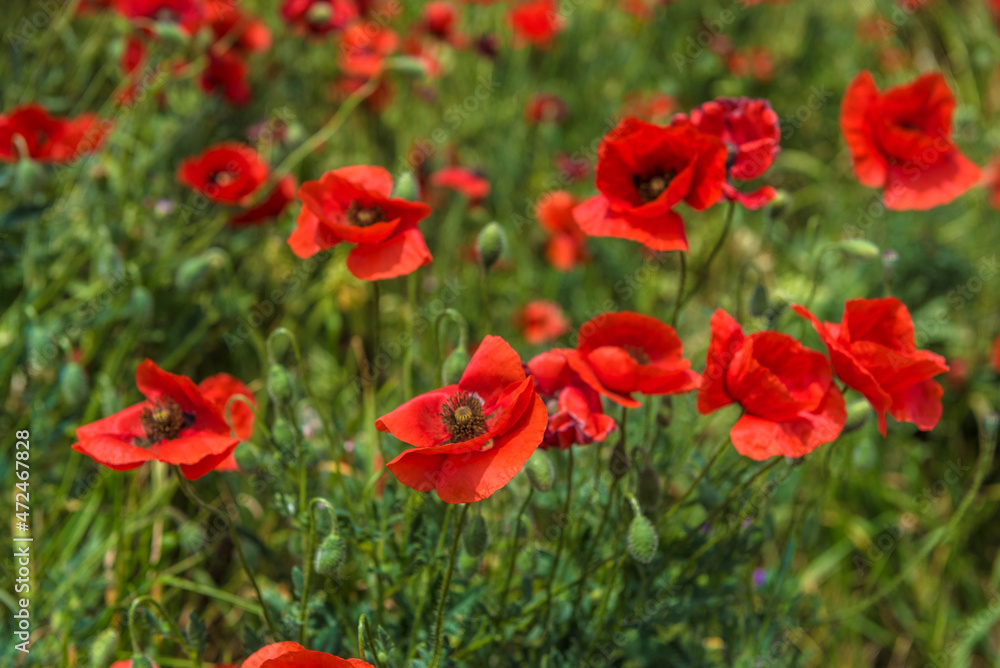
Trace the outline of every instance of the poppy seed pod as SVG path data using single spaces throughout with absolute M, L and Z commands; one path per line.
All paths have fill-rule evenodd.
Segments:
M 527 475 L 532 486 L 536 490 L 540 492 L 546 492 L 551 489 L 554 481 L 554 468 L 551 460 L 544 451 L 539 450 L 535 452 L 526 465 Z
M 292 398 L 292 392 L 291 381 L 285 368 L 278 364 L 272 364 L 269 370 L 268 377 L 268 391 L 277 404 L 287 404 Z
M 646 564 L 650 563 L 655 555 L 658 545 L 658 535 L 655 528 L 650 520 L 641 514 L 637 514 L 630 523 L 627 540 L 627 547 L 630 554 L 639 563 Z
M 317 572 L 323 575 L 331 576 L 337 573 L 345 560 L 346 554 L 344 543 L 340 535 L 334 530 L 322 541 L 319 548 L 316 553 L 315 558 L 314 567 Z
M 192 257 L 185 260 L 181 263 L 175 273 L 175 285 L 179 290 L 187 292 L 201 287 L 204 283 L 207 277 L 209 269 L 212 264 L 212 256 L 204 254 L 198 256 Z
M 476 557 L 480 556 L 485 550 L 488 545 L 489 539 L 489 533 L 488 528 L 482 515 L 477 514 L 470 519 L 463 532 L 463 543 L 467 553 L 471 556 Z
M 63 399 L 68 405 L 76 406 L 83 402 L 87 397 L 89 393 L 89 384 L 85 373 L 81 365 L 75 362 L 69 362 L 63 366 L 60 372 L 59 383 L 60 392 Z
M 274 422 L 271 432 L 273 440 L 283 454 L 290 454 L 294 447 L 296 435 L 294 431 L 295 427 L 287 420 L 279 417 Z
M 852 257 L 863 260 L 872 260 L 879 257 L 879 249 L 877 245 L 870 241 L 865 239 L 850 239 L 841 242 L 836 246 L 844 253 Z
M 500 258 L 504 255 L 507 245 L 506 235 L 501 225 L 495 221 L 484 226 L 477 238 L 476 247 L 480 260 L 484 268 L 488 270 L 493 267 Z
M 90 649 L 90 657 L 91 665 L 96 666 L 104 666 L 108 665 L 113 657 L 118 645 L 120 637 L 117 631 L 112 628 L 107 628 L 98 635 Z

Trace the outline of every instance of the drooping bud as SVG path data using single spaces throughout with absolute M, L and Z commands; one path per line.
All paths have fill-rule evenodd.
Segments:
M 641 514 L 636 514 L 629 526 L 627 542 L 628 551 L 633 558 L 640 563 L 645 564 L 650 563 L 655 555 L 658 545 L 658 535 L 655 528 L 650 520 Z
M 136 323 L 141 324 L 146 324 L 152 320 L 154 305 L 152 294 L 148 289 L 142 286 L 135 286 L 131 292 L 128 304 L 128 312 L 131 320 Z
M 402 199 L 409 201 L 417 201 L 419 198 L 419 186 L 412 172 L 408 170 L 403 172 L 396 178 L 392 193 L 392 197 Z
M 293 456 L 296 440 L 295 428 L 288 420 L 279 417 L 274 422 L 271 431 L 272 439 L 284 456 Z
M 879 257 L 879 247 L 869 240 L 857 238 L 859 239 L 849 239 L 838 243 L 837 246 L 842 252 L 852 257 L 863 260 L 872 260 Z
M 530 483 L 535 490 L 541 492 L 546 492 L 551 489 L 554 481 L 554 468 L 551 460 L 545 452 L 541 450 L 537 450 L 527 462 L 525 467 Z
M 113 628 L 107 628 L 97 636 L 90 649 L 90 661 L 92 666 L 103 668 L 109 665 L 113 657 L 118 645 L 120 637 L 117 631 Z
M 279 364 L 272 364 L 269 370 L 267 384 L 269 393 L 275 402 L 283 405 L 288 403 L 292 398 L 292 385 L 288 374 L 285 368 Z
M 446 386 L 449 385 L 457 384 L 465 370 L 469 361 L 469 356 L 466 350 L 462 347 L 458 347 L 448 356 L 442 366 L 442 378 Z
M 64 401 L 71 406 L 77 406 L 85 400 L 89 392 L 89 384 L 85 372 L 79 363 L 75 362 L 69 362 L 62 367 L 60 372 L 59 381 L 60 392 Z
M 185 260 L 180 264 L 175 273 L 175 286 L 182 291 L 190 291 L 202 286 L 207 278 L 209 270 L 212 264 L 212 258 L 204 255 L 198 255 Z
M 467 553 L 474 557 L 480 556 L 485 550 L 489 541 L 489 532 L 484 519 L 481 514 L 477 514 L 470 518 L 470 519 L 463 532 L 463 542 Z
M 337 573 L 344 562 L 346 555 L 345 545 L 339 533 L 333 531 L 321 542 L 320 546 L 315 555 L 314 567 L 317 573 L 328 576 L 334 575 Z
M 477 237 L 476 246 L 480 261 L 485 269 L 489 270 L 502 257 L 506 250 L 507 242 L 506 235 L 501 225 L 494 221 L 484 226 Z

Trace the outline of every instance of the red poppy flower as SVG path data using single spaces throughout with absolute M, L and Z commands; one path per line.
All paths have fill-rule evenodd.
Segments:
M 530 123 L 536 123 L 549 122 L 558 124 L 566 120 L 568 113 L 568 107 L 565 101 L 557 95 L 549 93 L 536 93 L 528 100 L 524 111 L 525 119 Z
M 986 0 L 987 9 L 996 27 L 1000 30 L 1000 0 Z
M 601 393 L 627 406 L 613 395 L 628 397 L 632 394 L 660 395 L 681 393 L 696 389 L 700 381 L 699 374 L 690 370 L 690 361 L 683 358 L 682 342 L 672 327 L 652 317 L 632 312 L 617 312 L 598 315 L 579 328 L 577 350 L 606 391 Z
M 537 345 L 555 340 L 570 330 L 570 325 L 558 303 L 545 300 L 533 300 L 520 309 L 515 316 L 515 322 L 522 332 L 526 342 L 530 345 Z
M 554 191 L 541 196 L 537 203 L 535 213 L 540 224 L 551 236 L 546 247 L 546 258 L 553 267 L 560 271 L 568 271 L 587 259 L 588 255 L 585 244 L 585 236 L 573 217 L 573 211 L 579 202 L 573 195 L 565 191 Z
M 599 145 L 596 173 L 596 185 L 601 194 L 586 201 L 574 210 L 574 217 L 583 231 L 592 236 L 609 236 L 639 241 L 654 250 L 688 250 L 683 218 L 672 209 L 683 201 L 700 211 L 720 200 L 726 173 L 726 147 L 719 139 L 698 132 L 691 126 L 663 127 L 626 117 Z
M 76 430 L 78 441 L 73 448 L 109 468 L 121 471 L 134 469 L 151 459 L 179 466 L 186 479 L 197 479 L 212 470 L 229 457 L 240 441 L 230 434 L 230 427 L 215 403 L 204 395 L 188 377 L 166 373 L 150 360 L 146 360 L 137 367 L 136 384 L 147 400 Z
M 452 38 L 458 18 L 458 9 L 450 2 L 439 0 L 434 0 L 424 5 L 421 18 L 421 25 L 426 32 L 438 39 L 447 41 Z
M 205 93 L 220 93 L 225 100 L 236 105 L 246 105 L 251 99 L 252 95 L 251 90 L 247 82 L 249 67 L 240 55 L 235 50 L 229 50 L 217 55 L 209 50 L 207 65 L 199 77 L 199 86 Z
M 996 158 L 984 169 L 981 182 L 987 193 L 987 201 L 990 206 L 995 209 L 1000 210 L 1000 158 Z
M 245 396 L 252 406 L 256 407 L 256 401 L 252 393 L 246 385 L 236 378 L 226 373 L 221 373 L 208 377 L 198 384 L 198 389 L 207 400 L 218 409 L 221 414 L 230 421 L 232 432 L 241 442 L 248 441 L 252 436 L 255 417 L 254 411 L 242 401 L 238 400 L 232 402 L 227 415 L 227 406 L 232 396 Z M 220 463 L 215 470 L 224 471 L 234 471 L 238 469 L 234 454 L 230 454 L 227 458 Z
M 200 155 L 184 160 L 178 170 L 178 180 L 216 203 L 245 205 L 267 179 L 270 171 L 269 167 L 251 147 L 235 142 L 224 142 L 210 147 Z
M 347 266 L 353 275 L 363 280 L 380 280 L 406 275 L 433 260 L 418 226 L 419 222 L 430 214 L 430 207 L 423 203 L 391 198 L 392 178 L 385 168 L 369 166 L 352 166 L 326 172 L 319 181 L 308 181 L 301 186 L 297 194 L 303 205 L 297 220 L 297 227 L 287 241 L 297 256 L 305 258 L 342 241 L 357 245 L 347 257 Z
M 841 128 L 852 157 L 855 175 L 864 186 L 884 189 L 885 207 L 894 210 L 923 210 L 949 203 L 980 181 L 980 170 L 959 152 L 951 140 L 951 123 L 956 101 L 943 76 L 938 73 L 925 74 L 909 84 L 879 92 L 870 73 L 865 70 L 855 78 L 848 87 L 843 100 L 840 117 Z
M 584 445 L 594 442 L 603 442 L 609 433 L 617 429 L 614 419 L 604 414 L 600 394 L 590 385 L 570 366 L 568 357 L 579 355 L 573 350 L 556 349 L 536 356 L 527 365 L 528 372 L 534 377 L 536 390 L 546 401 L 550 414 L 543 445 L 565 449 L 574 444 Z
M 359 16 L 359 10 L 355 3 L 350 0 L 285 0 L 281 9 L 281 14 L 285 21 L 294 26 L 301 32 L 305 32 L 315 35 L 325 35 L 329 33 L 342 30 Z
M 111 664 L 109 668 L 132 668 L 132 662 L 130 658 L 129 660 L 125 660 L 117 661 Z M 152 664 L 152 668 L 158 668 L 157 664 Z
M 267 645 L 256 652 L 244 661 L 241 668 L 374 668 L 371 664 L 359 659 L 343 659 L 323 652 L 308 650 L 295 642 L 285 641 Z
M 571 156 L 561 152 L 553 155 L 553 163 L 559 173 L 559 177 L 566 183 L 573 183 L 584 180 L 590 172 L 591 166 L 586 157 L 578 156 Z
M 532 44 L 542 46 L 548 45 L 556 35 L 560 33 L 565 27 L 565 19 L 559 12 L 558 4 L 554 0 L 529 0 L 511 9 L 508 14 L 508 21 L 514 32 L 516 44 Z
M 767 100 L 743 98 L 720 98 L 706 103 L 695 109 L 688 115 L 679 114 L 674 120 L 674 124 L 690 123 L 700 132 L 717 137 L 725 143 L 729 150 L 728 173 L 730 178 L 738 180 L 751 180 L 761 177 L 771 165 L 779 150 L 780 130 L 780 120 Z M 776 195 L 775 189 L 767 185 L 752 193 L 745 194 L 737 190 L 727 182 L 723 187 L 724 197 L 738 202 L 750 209 L 756 210 L 770 202 Z
M 894 298 L 854 299 L 846 302 L 842 322 L 838 324 L 822 323 L 802 306 L 794 305 L 793 311 L 810 320 L 829 351 L 834 370 L 845 383 L 865 396 L 877 414 L 880 434 L 886 435 L 886 410 L 898 421 L 912 422 L 923 431 L 931 430 L 939 422 L 942 412 L 941 398 L 944 390 L 931 378 L 949 370 L 943 357 L 928 351 L 916 349 L 913 322 L 906 305 Z
M 502 338 L 488 335 L 473 355 L 459 383 L 418 396 L 377 420 L 376 427 L 415 447 L 405 451 L 386 465 L 401 483 L 420 492 L 436 490 L 439 497 L 447 503 L 469 503 L 488 498 L 513 478 L 542 441 L 548 420 L 545 404 L 535 391 L 534 381 L 526 376 L 518 355 Z
M 431 175 L 431 184 L 437 187 L 454 190 L 467 198 L 471 204 L 477 204 L 489 194 L 491 189 L 490 182 L 478 171 L 464 167 L 455 166 L 443 168 Z
M 840 433 L 847 418 L 843 397 L 833 380 L 829 362 L 821 353 L 807 349 L 788 335 L 771 331 L 759 332 L 746 336 L 736 321 L 722 309 L 716 311 L 711 320 L 711 339 L 697 403 L 700 414 L 708 414 L 734 402 L 743 408 L 743 414 L 730 431 L 732 441 L 739 454 L 761 461 L 773 456 L 801 457 L 823 444 L 833 441 Z
M 83 155 L 97 150 L 103 142 L 110 126 L 107 122 L 100 121 L 96 115 L 86 114 L 73 118 L 61 118 L 52 116 L 42 107 L 36 104 L 29 104 L 16 108 L 7 114 L 0 114 L 0 161 L 15 162 L 26 157 L 38 162 L 55 163 L 69 163 Z
M 372 22 L 358 22 L 350 25 L 343 33 L 340 43 L 339 66 L 344 73 L 355 78 L 369 79 L 381 72 L 386 58 L 398 49 L 399 43 L 398 35 L 390 28 Z
M 230 219 L 230 224 L 236 227 L 258 225 L 279 218 L 295 197 L 296 181 L 293 175 L 287 175 L 281 179 L 265 200 L 235 216 Z
M 117 0 L 114 5 L 122 15 L 130 19 L 143 19 L 174 23 L 178 25 L 185 33 L 192 35 L 199 31 L 204 19 L 204 8 L 202 0 Z
M 239 0 L 208 0 L 205 9 L 205 17 L 216 43 L 222 40 L 232 43 L 229 48 L 235 49 L 244 54 L 254 53 L 267 51 L 271 47 L 272 39 L 270 30 L 264 22 L 238 7 Z

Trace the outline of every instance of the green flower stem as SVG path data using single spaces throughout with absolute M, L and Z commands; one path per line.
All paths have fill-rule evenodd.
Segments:
M 402 380 L 404 400 L 408 400 L 413 396 L 412 377 L 414 335 L 414 324 L 417 307 L 417 272 L 413 271 L 407 278 L 407 301 L 408 307 L 405 328 L 407 344 L 404 349 L 403 370 L 403 380 Z
M 197 651 L 188 644 L 185 637 L 159 603 L 148 595 L 142 595 L 135 598 L 130 605 L 127 613 L 132 647 L 135 654 L 143 654 L 136 632 L 135 614 L 140 606 L 145 605 L 155 608 L 161 620 L 166 623 L 172 634 L 187 654 L 190 660 L 197 665 L 199 659 Z
M 308 504 L 308 530 L 304 536 L 303 561 L 304 573 L 299 612 L 299 644 L 306 646 L 308 635 L 307 631 L 308 623 L 308 605 L 310 594 L 313 559 L 315 548 L 315 521 L 314 510 L 317 503 L 325 504 L 324 499 L 314 498 Z M 336 518 L 331 509 L 331 517 L 336 530 Z
M 623 571 L 623 567 L 625 563 L 624 558 L 619 557 L 617 563 L 613 564 L 608 572 L 604 591 L 596 619 L 597 625 L 588 647 L 583 656 L 590 656 L 599 638 L 604 627 L 604 620 L 606 616 L 611 591 L 614 589 L 614 584 L 619 573 Z
M 480 262 L 481 284 L 482 296 L 485 320 L 486 323 L 484 335 L 488 335 L 492 333 L 493 328 L 492 309 L 489 286 L 489 270 Z
M 710 273 L 711 266 L 721 249 L 729 235 L 734 217 L 735 209 L 736 205 L 735 201 L 730 201 L 726 216 L 723 230 L 705 262 L 698 271 L 693 285 L 691 289 L 678 304 L 678 309 L 685 304 L 699 292 L 704 285 Z M 675 308 L 674 321 L 677 314 Z
M 686 251 L 678 251 L 680 265 L 678 287 L 675 303 L 670 322 L 671 326 L 675 328 L 681 307 L 684 300 L 684 291 L 685 287 L 687 270 Z
M 553 585 L 560 561 L 565 541 L 565 537 L 568 532 L 569 515 L 573 492 L 574 452 L 574 448 L 570 447 L 567 451 L 568 455 L 567 474 L 567 491 L 562 516 L 562 522 L 556 552 L 546 585 L 546 606 L 542 625 L 544 629 L 547 625 L 551 610 L 552 590 Z
M 267 606 L 252 570 L 247 561 L 235 527 L 227 514 L 210 505 L 197 496 L 193 488 L 179 471 L 177 476 L 181 490 L 186 496 L 198 506 L 222 519 L 229 531 L 231 539 L 236 549 L 239 560 L 257 596 L 265 622 L 275 641 L 280 641 L 281 637 L 277 631 L 277 627 L 272 620 Z
M 456 524 L 448 563 L 442 585 L 437 608 L 432 656 L 428 668 L 436 668 L 440 666 L 443 647 L 443 634 L 444 618 L 447 596 L 450 586 L 459 547 L 459 543 L 468 511 L 469 505 L 464 503 Z
M 358 628 L 358 646 L 359 658 L 363 661 L 367 661 L 365 646 L 365 641 L 371 649 L 371 654 L 374 662 L 375 668 L 383 668 L 382 662 L 379 659 L 372 636 L 371 630 L 367 620 L 366 616 L 362 614 L 359 619 Z
M 687 499 L 702 481 L 725 450 L 730 441 L 728 434 L 716 449 L 708 462 L 683 495 L 674 502 L 673 506 L 661 521 L 661 527 L 665 527 L 669 521 L 679 510 Z
M 406 663 L 410 663 L 416 654 L 417 648 L 416 638 L 420 628 L 419 623 L 422 619 L 433 578 L 424 578 L 430 580 L 421 586 L 421 593 L 414 618 L 409 640 L 409 648 Z M 421 573 L 427 577 L 442 549 L 452 511 L 453 505 L 447 504 L 441 530 L 432 556 Z
M 529 487 L 528 493 L 518 512 L 514 525 L 514 531 L 509 552 L 508 561 L 508 566 L 501 595 L 499 599 L 500 608 L 496 619 L 495 628 L 498 633 L 502 629 L 506 617 L 506 602 L 515 565 L 517 552 L 518 537 L 520 532 L 521 521 L 533 495 L 534 487 Z

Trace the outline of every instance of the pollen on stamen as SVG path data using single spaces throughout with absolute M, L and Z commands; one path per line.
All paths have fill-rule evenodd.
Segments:
M 649 203 L 657 199 L 668 187 L 674 175 L 672 172 L 668 172 L 658 173 L 648 177 L 641 177 L 637 175 L 633 177 L 633 182 L 640 197 L 644 203 Z
M 442 406 L 439 414 L 443 424 L 453 443 L 463 442 L 477 437 L 487 432 L 486 420 L 481 399 L 475 393 L 460 391 L 452 395 Z
M 177 438 L 182 430 L 194 423 L 194 415 L 184 412 L 179 404 L 170 397 L 161 397 L 153 402 L 151 406 L 146 406 L 141 413 L 140 420 L 145 436 L 136 440 L 135 444 L 141 447 L 147 447 L 163 440 L 169 440 Z
M 354 226 L 363 227 L 371 226 L 384 220 L 384 213 L 378 205 L 365 206 L 356 200 L 351 202 L 346 212 L 346 216 L 349 222 Z

